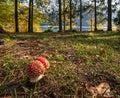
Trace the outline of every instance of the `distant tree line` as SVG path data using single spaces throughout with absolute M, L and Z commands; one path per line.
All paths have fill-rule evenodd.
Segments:
M 73 30 L 73 25 L 75 25 L 74 21 L 73 21 L 76 16 L 79 16 L 80 23 L 79 21 L 80 26 L 80 30 L 78 31 L 82 31 L 82 20 L 84 16 L 83 15 L 84 12 L 88 13 L 92 15 L 91 17 L 91 19 L 93 15 L 94 16 L 93 19 L 94 31 L 97 31 L 98 29 L 98 24 L 103 22 L 107 20 L 107 29 L 108 31 L 112 31 L 112 14 L 114 10 L 116 13 L 115 7 L 117 6 L 114 6 L 119 4 L 120 3 L 116 1 L 114 5 L 112 5 L 112 0 L 107 0 L 107 4 L 106 2 L 105 4 L 106 0 L 91 0 L 88 2 L 86 2 L 82 0 L 57 0 L 58 4 L 58 8 L 59 8 L 58 12 L 59 24 L 59 30 L 60 32 L 68 30 L 71 31 Z M 50 0 L 29 0 L 28 10 L 28 32 L 32 32 L 34 31 L 33 29 L 34 11 L 35 8 L 34 7 L 36 4 L 36 8 L 44 8 L 43 3 L 44 1 L 44 3 L 49 5 Z M 13 2 L 14 2 L 15 22 L 15 32 L 19 32 L 19 21 L 18 2 L 25 1 L 23 0 L 9 0 Z M 117 16 L 114 20 L 114 21 L 116 25 L 120 25 L 120 18 L 119 20 L 120 15 L 119 12 L 120 12 L 119 10 Z M 7 0 L 5 0 L 1 2 L 7 2 Z M 65 26 L 68 26 L 69 24 L 69 29 Z M 103 14 L 107 13 L 107 15 L 105 15 Z M 104 11 L 105 13 L 103 13 Z M 108 17 L 105 17 L 106 16 Z M 91 20 L 92 22 L 92 19 Z M 92 26 L 92 23 L 91 24 Z

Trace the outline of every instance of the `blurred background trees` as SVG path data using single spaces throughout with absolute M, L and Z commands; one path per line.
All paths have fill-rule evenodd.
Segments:
M 0 27 L 6 31 L 11 32 L 39 32 L 46 31 L 46 30 L 55 32 L 60 31 L 68 31 L 66 30 L 73 31 L 89 31 L 106 30 L 111 31 L 115 28 L 119 29 L 120 21 L 119 23 L 120 11 L 120 1 L 118 0 L 113 1 L 111 0 L 64 0 L 3 0 L 1 1 L 0 2 L 0 8 L 1 12 L 0 17 Z
M 115 19 L 114 17 L 114 22 L 117 26 L 117 30 L 120 31 L 120 9 L 117 13 L 117 15 Z

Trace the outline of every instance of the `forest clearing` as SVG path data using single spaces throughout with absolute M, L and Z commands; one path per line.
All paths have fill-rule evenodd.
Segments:
M 108 97 L 111 98 L 120 98 L 120 32 L 84 32 L 80 33 L 70 32 L 68 33 L 27 33 L 9 34 L 0 34 L 0 94 L 1 98 L 88 98 L 92 95 L 85 87 L 86 83 L 93 86 L 96 86 L 104 82 L 110 84 L 110 89 L 112 94 L 119 97 Z M 46 71 L 43 78 L 38 82 L 34 84 L 30 84 L 28 79 L 27 79 L 25 70 L 28 63 L 38 56 L 42 56 L 48 59 L 50 66 Z

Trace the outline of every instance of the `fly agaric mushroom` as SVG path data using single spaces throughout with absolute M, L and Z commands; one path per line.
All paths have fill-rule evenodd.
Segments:
M 43 65 L 40 61 L 36 60 L 35 60 L 31 62 L 27 65 L 26 71 L 27 75 L 30 80 L 30 82 L 34 83 L 39 81 L 44 75 L 45 69 Z
M 50 65 L 48 60 L 44 57 L 40 56 L 41 57 L 38 57 L 34 60 L 37 60 L 41 62 L 45 68 L 46 69 L 48 69 Z

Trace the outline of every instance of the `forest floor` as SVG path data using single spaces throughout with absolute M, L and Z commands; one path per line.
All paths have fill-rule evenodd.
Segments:
M 96 86 L 102 82 L 106 82 L 110 84 L 112 94 L 120 95 L 120 32 L 84 32 L 82 33 L 39 33 L 41 34 L 36 33 L 6 34 L 0 34 L 0 94 L 1 98 L 90 98 L 90 93 L 86 89 L 85 84 L 87 83 Z M 25 73 L 25 69 L 27 64 L 37 56 L 45 56 L 49 60 L 50 64 L 50 68 L 45 72 L 45 76 L 39 82 L 34 85 L 29 84 L 28 80 Z

